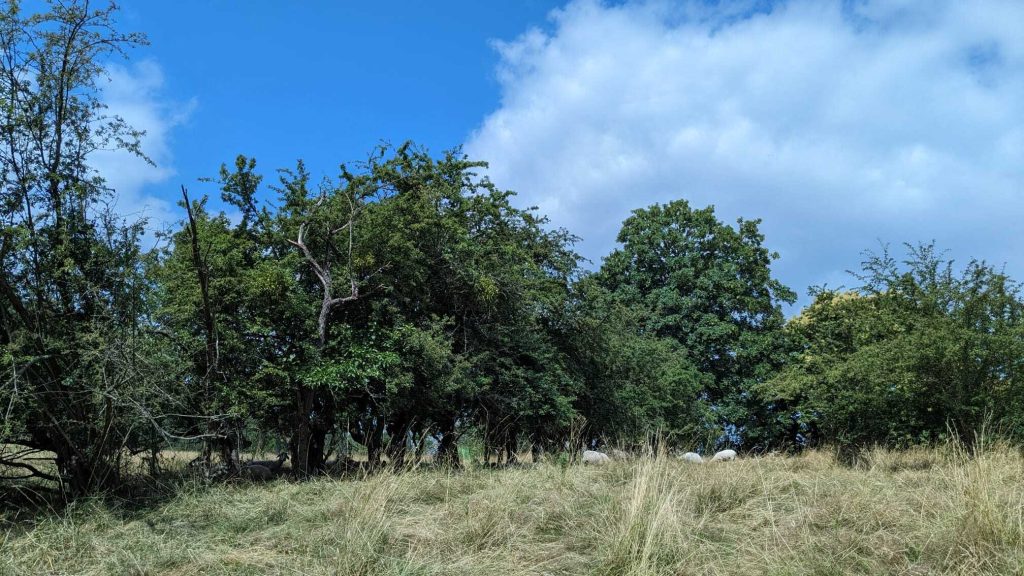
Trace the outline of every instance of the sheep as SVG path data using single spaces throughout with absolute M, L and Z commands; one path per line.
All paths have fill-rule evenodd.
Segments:
M 726 450 L 720 451 L 713 456 L 711 460 L 712 462 L 719 461 L 728 461 L 735 460 L 737 456 L 736 451 L 730 449 Z
M 584 464 L 590 464 L 599 465 L 607 463 L 611 460 L 607 454 L 597 451 L 587 450 L 583 452 L 582 459 Z
M 288 452 L 282 452 L 276 460 L 252 461 L 245 463 L 240 470 L 242 476 L 248 479 L 266 481 L 273 479 L 279 472 L 281 467 L 288 456 Z
M 699 464 L 703 463 L 703 459 L 699 454 L 692 452 L 687 452 L 680 457 L 681 460 L 688 463 Z
M 242 476 L 250 480 L 269 481 L 275 477 L 275 473 L 271 471 L 268 467 L 258 464 L 248 463 L 242 470 Z
M 259 466 L 268 469 L 271 473 L 276 474 L 279 472 L 282 465 L 289 457 L 288 452 L 281 452 L 276 460 L 256 461 L 251 461 L 245 464 L 246 467 L 250 467 Z

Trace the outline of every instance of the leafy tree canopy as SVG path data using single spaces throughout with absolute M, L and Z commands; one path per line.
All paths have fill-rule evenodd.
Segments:
M 642 329 L 646 334 L 674 339 L 687 353 L 699 372 L 710 377 L 702 395 L 718 416 L 714 424 L 740 442 L 751 444 L 766 440 L 757 426 L 758 409 L 749 393 L 753 384 L 767 378 L 785 359 L 786 345 L 781 333 L 784 322 L 781 305 L 795 301 L 795 294 L 771 276 L 770 263 L 779 256 L 764 247 L 757 220 L 738 220 L 735 228 L 718 221 L 713 208 L 693 209 L 684 199 L 637 210 L 625 221 L 617 240 L 623 245 L 607 257 L 597 276 L 599 284 L 643 312 Z

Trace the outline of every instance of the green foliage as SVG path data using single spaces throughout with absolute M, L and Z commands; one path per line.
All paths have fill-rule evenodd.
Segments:
M 395 349 L 402 332 L 401 328 L 383 333 L 372 326 L 358 334 L 346 326 L 335 337 L 330 346 L 336 351 L 309 368 L 303 376 L 303 380 L 308 386 L 322 388 L 342 393 L 351 390 L 365 389 L 376 382 L 382 382 L 387 393 L 395 393 L 404 383 L 404 379 L 399 373 L 403 359 Z
M 767 400 L 789 406 L 799 431 L 812 443 L 834 443 L 845 446 L 900 445 L 939 439 L 952 432 L 968 442 L 989 422 L 1008 435 L 1020 435 L 1021 372 L 1024 344 L 1021 319 L 1024 308 L 1017 284 L 989 265 L 972 260 L 958 275 L 951 262 L 940 258 L 932 245 L 909 247 L 909 259 L 900 266 L 887 252 L 869 256 L 859 277 L 865 284 L 859 291 L 819 291 L 813 304 L 789 323 L 788 331 L 804 345 L 792 363 L 761 389 Z
M 99 149 L 119 149 L 140 155 L 140 132 L 129 127 L 121 118 L 104 114 L 97 81 L 108 58 L 146 41 L 142 35 L 117 33 L 114 21 L 115 6 L 98 9 L 73 2 L 47 2 L 45 13 L 23 16 L 18 2 L 6 2 L 0 14 L 0 118 L 2 146 L 0 169 L 4 181 L 0 198 L 0 348 L 3 352 L 5 417 L 0 445 L 10 444 L 55 454 L 55 466 L 47 472 L 23 461 L 12 462 L 0 453 L 0 461 L 23 473 L 56 479 L 71 494 L 117 485 L 122 449 L 137 449 L 147 440 L 137 429 L 145 399 L 152 398 L 152 387 L 162 385 L 162 374 L 147 371 L 152 364 L 139 354 L 152 347 L 151 336 L 140 330 L 136 321 L 146 313 L 148 290 L 138 243 L 143 223 L 126 223 L 109 209 L 110 193 L 86 161 L 89 154 Z
M 577 402 L 578 409 L 585 418 L 593 441 L 600 435 L 618 444 L 637 444 L 659 435 L 674 441 L 689 440 L 701 434 L 701 425 L 709 419 L 708 405 L 701 395 L 712 379 L 708 375 L 700 373 L 686 350 L 674 339 L 651 334 L 644 329 L 645 313 L 599 285 L 592 276 L 575 284 L 574 304 L 570 314 L 571 323 L 566 330 L 566 352 L 575 370 L 585 383 Z
M 565 361 L 555 343 L 553 320 L 562 308 L 577 258 L 568 248 L 572 238 L 563 231 L 545 231 L 543 218 L 511 206 L 509 192 L 499 190 L 472 172 L 482 165 L 450 152 L 437 161 L 409 144 L 396 149 L 392 158 L 371 162 L 367 172 L 379 188 L 394 191 L 393 196 L 368 206 L 360 230 L 366 239 L 360 242 L 373 250 L 362 258 L 384 266 L 378 275 L 382 294 L 373 296 L 346 310 L 345 321 L 354 326 L 370 324 L 405 331 L 401 339 L 410 377 L 415 383 L 409 402 L 394 405 L 394 418 L 424 420 L 440 430 L 477 424 L 504 437 L 521 433 L 531 437 L 547 435 L 566 426 L 573 416 L 571 399 L 574 383 L 563 368 Z
M 795 294 L 771 276 L 770 263 L 778 256 L 762 246 L 764 238 L 758 230 L 759 220 L 738 220 L 736 228 L 723 224 L 716 218 L 712 207 L 694 210 L 682 199 L 636 211 L 625 221 L 617 239 L 623 245 L 607 257 L 597 277 L 599 283 L 631 306 L 643 311 L 641 329 L 643 333 L 674 340 L 685 350 L 699 373 L 707 377 L 702 397 L 715 411 L 716 419 L 706 425 L 739 432 L 737 439 L 750 447 L 770 441 L 766 431 L 760 428 L 762 406 L 757 405 L 750 393 L 752 386 L 766 378 L 785 361 L 786 341 L 782 336 L 783 318 L 780 304 L 795 301 Z
M 239 466 L 235 459 L 244 430 L 256 430 L 287 438 L 296 429 L 296 392 L 304 388 L 305 376 L 321 356 L 316 343 L 318 298 L 315 284 L 306 276 L 302 258 L 289 243 L 305 206 L 291 206 L 295 211 L 273 213 L 256 199 L 263 178 L 256 172 L 256 160 L 238 155 L 232 170 L 222 165 L 218 180 L 205 179 L 220 185 L 222 198 L 243 214 L 234 224 L 225 213 L 211 214 L 206 210 L 206 197 L 189 204 L 190 218 L 168 237 L 167 247 L 158 254 L 150 274 L 158 285 L 156 322 L 169 332 L 183 358 L 181 376 L 188 386 L 174 398 L 179 402 L 173 419 L 166 421 L 168 432 L 178 438 L 202 439 L 207 443 L 206 461 L 215 448 L 230 467 Z
M 238 429 L 255 419 L 294 439 L 309 436 L 316 452 L 316 435 L 351 433 L 375 458 L 384 435 L 401 439 L 415 429 L 455 437 L 471 426 L 493 431 L 504 443 L 518 442 L 520 436 L 556 438 L 576 414 L 572 402 L 577 384 L 558 345 L 558 319 L 564 308 L 577 258 L 567 247 L 572 238 L 562 231 L 546 232 L 543 219 L 510 205 L 510 195 L 471 173 L 481 165 L 451 152 L 437 160 L 410 144 L 395 149 L 379 148 L 354 172 L 343 165 L 338 183 L 326 181 L 314 192 L 303 164 L 281 173 L 279 210 L 273 211 L 257 202 L 260 180 L 254 160 L 239 156 L 232 170 L 222 168 L 219 181 L 224 197 L 244 214 L 238 223 L 206 212 L 203 200 L 191 205 L 203 261 L 197 271 L 189 225 L 174 234 L 152 274 L 160 286 L 158 323 L 171 329 L 192 360 L 187 378 L 198 384 L 184 414 L 194 414 L 196 425 L 218 417 Z M 200 271 L 207 276 L 218 350 L 214 370 L 208 374 Z M 306 464 L 321 466 L 315 454 Z

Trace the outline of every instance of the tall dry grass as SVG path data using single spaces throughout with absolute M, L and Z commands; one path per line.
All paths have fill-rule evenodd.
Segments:
M 0 574 L 481 574 L 725 575 L 730 574 L 826 575 L 833 574 L 1024 574 L 1024 460 L 1015 448 L 981 445 L 975 452 L 957 446 L 896 452 L 876 450 L 863 454 L 853 466 L 840 465 L 829 452 L 813 452 L 797 457 L 756 458 L 696 466 L 661 456 L 597 467 L 545 465 L 502 470 L 428 471 L 376 475 L 363 480 L 224 486 L 187 490 L 169 502 L 148 511 L 125 513 L 98 503 L 85 503 L 63 514 L 43 517 L 32 525 L 6 525 L 0 536 Z

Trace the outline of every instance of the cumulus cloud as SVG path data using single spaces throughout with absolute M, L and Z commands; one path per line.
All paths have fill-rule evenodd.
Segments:
M 762 217 L 768 245 L 783 255 L 774 267 L 783 281 L 800 291 L 813 284 L 850 284 L 844 270 L 858 267 L 860 252 L 884 242 L 934 240 L 960 261 L 972 256 L 1007 265 L 1008 272 L 1024 280 L 1024 235 L 1020 234 L 1024 198 L 1024 4 L 1013 1 L 860 0 L 794 0 L 766 7 L 764 3 L 632 2 L 612 5 L 582 0 L 552 13 L 549 29 L 530 29 L 514 40 L 495 44 L 502 60 L 497 74 L 503 91 L 500 105 L 468 139 L 466 152 L 491 162 L 489 175 L 500 186 L 516 190 L 523 204 L 538 206 L 553 222 L 582 236 L 581 252 L 596 263 L 614 247 L 615 233 L 631 209 L 683 197 L 698 207 L 713 203 L 722 219 Z
M 172 103 L 163 95 L 164 75 L 158 64 L 151 60 L 144 60 L 131 66 L 113 65 L 106 67 L 108 79 L 100 81 L 103 102 L 107 107 L 106 114 L 120 116 L 131 126 L 146 133 L 142 142 L 142 150 L 154 164 L 125 151 L 109 150 L 95 152 L 90 159 L 93 166 L 115 192 L 115 208 L 131 221 L 143 217 L 149 220 L 148 230 L 157 230 L 178 219 L 175 203 L 153 195 L 147 186 L 164 183 L 174 176 L 172 146 L 172 133 L 174 128 L 186 121 L 195 105 L 194 101 L 183 103 Z

